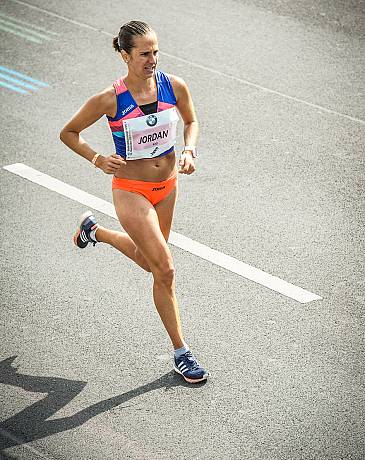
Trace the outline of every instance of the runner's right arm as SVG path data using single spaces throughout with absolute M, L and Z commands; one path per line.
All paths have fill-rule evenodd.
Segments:
M 116 108 L 115 93 L 108 89 L 100 93 L 91 97 L 75 114 L 71 119 L 63 128 L 60 133 L 60 138 L 62 142 L 79 155 L 91 162 L 97 154 L 86 142 L 80 134 L 83 130 L 90 126 L 106 114 L 112 116 L 115 114 Z M 105 174 L 113 174 L 118 170 L 120 166 L 125 164 L 126 162 L 123 158 L 116 154 L 107 157 L 100 155 L 96 158 L 95 166 L 101 168 Z

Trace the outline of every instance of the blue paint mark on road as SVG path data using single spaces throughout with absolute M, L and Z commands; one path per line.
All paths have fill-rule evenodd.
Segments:
M 12 69 L 2 66 L 0 66 L 0 86 L 4 88 L 10 89 L 19 93 L 26 94 L 30 93 L 24 89 L 29 89 L 33 91 L 36 91 L 44 87 L 48 87 L 49 85 L 43 82 L 28 76 Z M 33 83 L 31 84 L 27 82 Z
M 5 73 L 0 72 L 0 79 L 4 79 L 11 82 L 19 85 L 26 88 L 33 90 L 37 90 L 38 88 L 35 86 L 15 78 L 5 74 Z
M 19 93 L 24 94 L 29 94 L 29 92 L 16 87 L 0 80 L 0 86 L 3 87 L 7 88 Z
M 30 77 L 21 73 L 8 68 L 0 65 L 0 70 L 8 73 L 14 75 L 18 76 L 25 80 L 38 84 L 40 86 L 48 87 L 49 85 L 36 79 Z

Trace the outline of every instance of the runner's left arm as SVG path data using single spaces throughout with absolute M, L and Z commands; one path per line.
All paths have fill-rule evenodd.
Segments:
M 176 106 L 184 122 L 184 145 L 197 146 L 199 131 L 199 127 L 191 95 L 188 86 L 181 78 L 174 76 L 170 76 L 177 102 Z M 187 151 L 183 151 L 179 162 L 180 168 L 179 172 L 185 174 L 192 174 L 195 170 L 195 164 L 191 152 Z

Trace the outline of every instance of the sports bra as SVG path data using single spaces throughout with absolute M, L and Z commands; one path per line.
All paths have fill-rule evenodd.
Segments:
M 157 99 L 154 103 L 138 106 L 132 95 L 125 84 L 123 78 L 120 78 L 113 83 L 117 100 L 117 112 L 114 118 L 107 116 L 108 122 L 115 146 L 116 153 L 126 159 L 131 160 L 150 158 L 167 155 L 174 150 L 176 139 L 176 129 L 178 118 L 176 110 L 176 98 L 174 94 L 171 82 L 167 74 L 161 71 L 155 71 L 155 79 L 157 87 Z
M 139 107 L 145 115 L 149 115 L 157 112 L 158 103 L 157 99 L 156 101 L 147 104 L 141 105 Z

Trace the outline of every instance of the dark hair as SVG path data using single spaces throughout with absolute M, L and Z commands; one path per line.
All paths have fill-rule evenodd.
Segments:
M 121 52 L 122 49 L 129 54 L 134 46 L 134 38 L 137 36 L 143 36 L 154 30 L 148 24 L 141 21 L 131 21 L 121 26 L 118 36 L 113 38 L 113 46 L 116 52 Z

